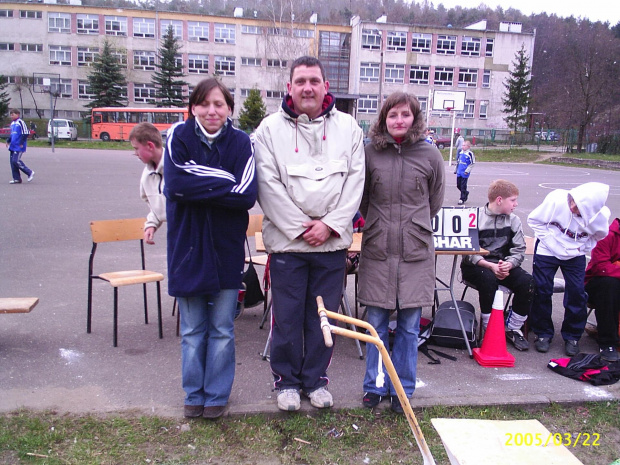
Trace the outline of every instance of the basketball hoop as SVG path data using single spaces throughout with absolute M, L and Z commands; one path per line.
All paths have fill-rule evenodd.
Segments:
M 449 111 L 451 111 L 455 108 L 453 107 L 448 106 L 444 108 L 446 109 L 444 110 Z

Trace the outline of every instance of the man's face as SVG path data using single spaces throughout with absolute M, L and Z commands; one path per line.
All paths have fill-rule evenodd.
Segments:
M 10 117 L 12 121 L 16 121 L 19 117 L 19 114 L 15 113 L 10 113 Z
M 569 194 L 568 198 L 569 208 L 570 210 L 574 215 L 581 216 L 579 209 L 575 202 L 573 198 Z
M 499 197 L 498 202 L 501 214 L 509 215 L 515 210 L 518 205 L 518 195 L 505 198 Z
M 134 149 L 134 154 L 145 164 L 154 163 L 154 152 L 155 154 L 154 145 L 152 142 L 147 142 L 145 145 L 140 143 L 134 139 L 131 139 L 131 144 Z
M 295 68 L 293 74 L 291 82 L 287 84 L 288 91 L 292 98 L 295 112 L 299 114 L 305 114 L 312 119 L 317 117 L 321 114 L 324 98 L 329 88 L 329 81 L 324 81 L 319 66 L 308 67 L 303 65 Z
M 470 143 L 468 141 L 464 141 L 466 142 L 463 142 L 462 149 L 464 151 L 468 151 L 470 148 Z

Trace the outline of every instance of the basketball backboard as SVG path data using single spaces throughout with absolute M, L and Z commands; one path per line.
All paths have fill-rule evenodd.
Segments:
M 33 88 L 33 92 L 38 93 L 53 93 L 58 92 L 58 88 L 60 83 L 60 75 L 53 73 L 33 73 L 33 79 L 32 84 Z
M 466 91 L 447 91 L 435 90 L 433 93 L 433 100 L 432 109 L 435 111 L 449 111 L 451 110 L 460 111 L 464 110 Z

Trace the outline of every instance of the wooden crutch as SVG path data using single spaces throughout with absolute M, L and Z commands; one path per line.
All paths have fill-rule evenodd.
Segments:
M 316 297 L 320 319 L 320 323 L 326 346 L 333 347 L 332 333 L 374 344 L 378 349 L 391 381 L 396 391 L 406 417 L 416 441 L 418 447 L 423 457 L 423 461 L 424 465 L 435 465 L 435 462 L 414 414 L 397 373 L 391 360 L 388 352 L 373 326 L 365 321 L 346 316 L 339 313 L 333 312 L 325 309 L 323 300 L 321 296 Z M 367 329 L 370 333 L 370 335 L 332 325 L 329 323 L 328 318 L 341 321 L 347 324 L 350 324 Z

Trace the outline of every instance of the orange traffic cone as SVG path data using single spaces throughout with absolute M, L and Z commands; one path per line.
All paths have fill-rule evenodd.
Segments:
M 503 309 L 503 292 L 498 290 L 495 295 L 490 318 L 483 340 L 482 347 L 473 349 L 473 354 L 474 358 L 481 366 L 488 367 L 513 367 L 515 362 L 514 356 L 507 352 L 504 326 Z

